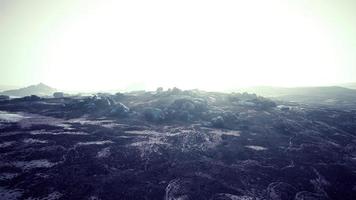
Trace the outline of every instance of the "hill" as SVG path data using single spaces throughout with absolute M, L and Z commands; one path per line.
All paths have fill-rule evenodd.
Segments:
M 17 89 L 7 90 L 0 93 L 0 94 L 4 95 L 21 97 L 26 96 L 33 95 L 44 96 L 51 95 L 57 90 L 53 88 L 42 83 L 39 83 L 39 84 Z
M 356 82 L 354 83 L 348 83 L 340 85 L 340 86 L 352 89 L 356 89 Z
M 335 105 L 342 104 L 342 106 L 355 105 L 356 99 L 356 90 L 348 88 L 338 86 L 318 87 L 301 87 L 293 88 L 273 87 L 269 87 L 265 86 L 263 87 L 258 87 L 246 88 L 240 91 L 244 91 L 271 98 L 286 101 L 291 101 L 295 102 L 312 104 L 331 105 L 329 104 Z

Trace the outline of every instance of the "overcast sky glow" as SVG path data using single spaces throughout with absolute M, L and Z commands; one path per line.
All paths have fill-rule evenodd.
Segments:
M 324 85 L 356 81 L 356 0 L 302 0 L 298 1 L 286 0 L 250 0 L 246 1 L 228 0 L 215 1 L 207 0 L 155 0 L 149 1 L 69 0 L 65 1 L 49 0 L 0 0 L 0 85 L 25 85 L 43 82 L 57 88 L 69 90 L 100 90 L 124 88 L 131 85 L 144 85 L 148 90 L 158 86 L 220 90 L 257 85 L 293 86 Z

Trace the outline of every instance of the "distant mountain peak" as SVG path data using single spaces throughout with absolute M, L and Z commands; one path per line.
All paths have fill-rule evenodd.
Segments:
M 50 87 L 45 84 L 41 82 L 38 84 L 36 85 L 39 86 L 45 86 Z
M 28 87 L 32 87 L 45 88 L 49 88 L 53 89 L 53 88 L 41 82 L 40 83 L 36 85 L 32 85 Z
M 42 83 L 40 83 L 36 85 L 32 85 L 22 88 L 10 90 L 5 91 L 0 94 L 2 94 L 12 96 L 26 96 L 33 95 L 44 96 L 51 95 L 58 90 L 49 86 L 41 82 Z

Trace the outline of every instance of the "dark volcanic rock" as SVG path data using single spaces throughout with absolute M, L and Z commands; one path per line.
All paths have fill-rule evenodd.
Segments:
M 175 120 L 186 121 L 188 122 L 201 117 L 202 112 L 206 111 L 207 106 L 205 102 L 203 100 L 199 99 L 190 99 L 184 98 L 186 99 L 179 99 L 175 100 L 172 104 L 171 103 L 167 109 L 168 115 L 169 118 Z
M 297 193 L 295 197 L 295 200 L 330 200 L 329 198 L 322 194 L 313 193 L 305 191 L 303 191 L 298 193 Z
M 130 111 L 130 109 L 126 106 L 123 104 L 119 102 L 113 105 L 111 109 L 110 114 L 114 116 L 127 116 Z
M 100 199 L 104 200 L 129 199 L 172 199 L 247 200 L 286 200 L 319 199 L 356 200 L 356 110 L 342 107 L 318 107 L 278 101 L 278 107 L 273 101 L 250 94 L 228 94 L 195 90 L 185 91 L 176 88 L 166 91 L 160 90 L 152 92 L 140 91 L 113 95 L 105 93 L 87 97 L 77 96 L 58 98 L 40 98 L 36 96 L 0 101 L 0 199 Z M 284 105 L 288 106 L 289 110 L 281 109 Z
M 240 196 L 229 194 L 217 194 L 213 196 L 210 200 L 255 200 L 259 198 L 255 198 L 250 196 Z
M 53 92 L 53 97 L 56 98 L 63 98 L 64 97 L 64 93 L 62 92 L 55 92 L 54 94 Z
M 83 114 L 81 115 L 88 114 L 92 114 L 96 116 L 100 115 L 102 116 L 106 116 L 123 117 L 128 115 L 130 111 L 130 110 L 127 106 L 120 102 L 116 102 L 114 99 L 109 96 L 105 96 L 103 95 L 99 96 L 95 96 L 77 100 L 73 101 L 66 105 L 70 112 L 71 111 L 79 113 Z
M 221 116 L 216 116 L 218 117 L 214 117 L 211 121 L 213 127 L 220 128 L 224 128 L 225 126 L 225 121 L 223 117 Z
M 273 183 L 272 183 L 268 186 L 267 191 L 269 199 L 274 200 L 293 200 L 295 195 L 297 192 L 297 190 L 292 186 L 286 183 L 282 182 L 275 182 Z
M 34 95 L 30 95 L 32 96 L 26 96 L 20 99 L 23 101 L 40 101 L 41 99 L 41 97 Z
M 6 95 L 0 95 L 0 101 L 5 101 L 10 100 L 10 97 Z
M 166 188 L 165 200 L 187 200 L 194 199 L 198 200 L 209 199 L 217 192 L 231 191 L 231 190 L 217 181 L 202 177 L 192 177 L 188 178 L 178 178 L 173 180 L 169 182 L 168 186 Z
M 164 121 L 166 117 L 165 118 L 165 114 L 161 109 L 157 108 L 146 108 L 144 111 L 144 116 L 146 120 L 154 122 L 160 122 Z

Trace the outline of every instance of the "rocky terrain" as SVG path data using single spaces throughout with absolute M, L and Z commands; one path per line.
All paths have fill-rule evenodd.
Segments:
M 356 109 L 328 106 L 303 105 L 295 103 L 277 102 L 251 94 L 234 93 L 230 94 L 206 92 L 194 90 L 184 91 L 175 88 L 167 91 L 122 93 L 80 97 L 42 98 L 35 96 L 0 101 L 0 199 L 44 199 L 48 200 L 61 199 L 134 199 L 197 200 L 201 199 L 216 200 L 295 200 L 356 199 Z

